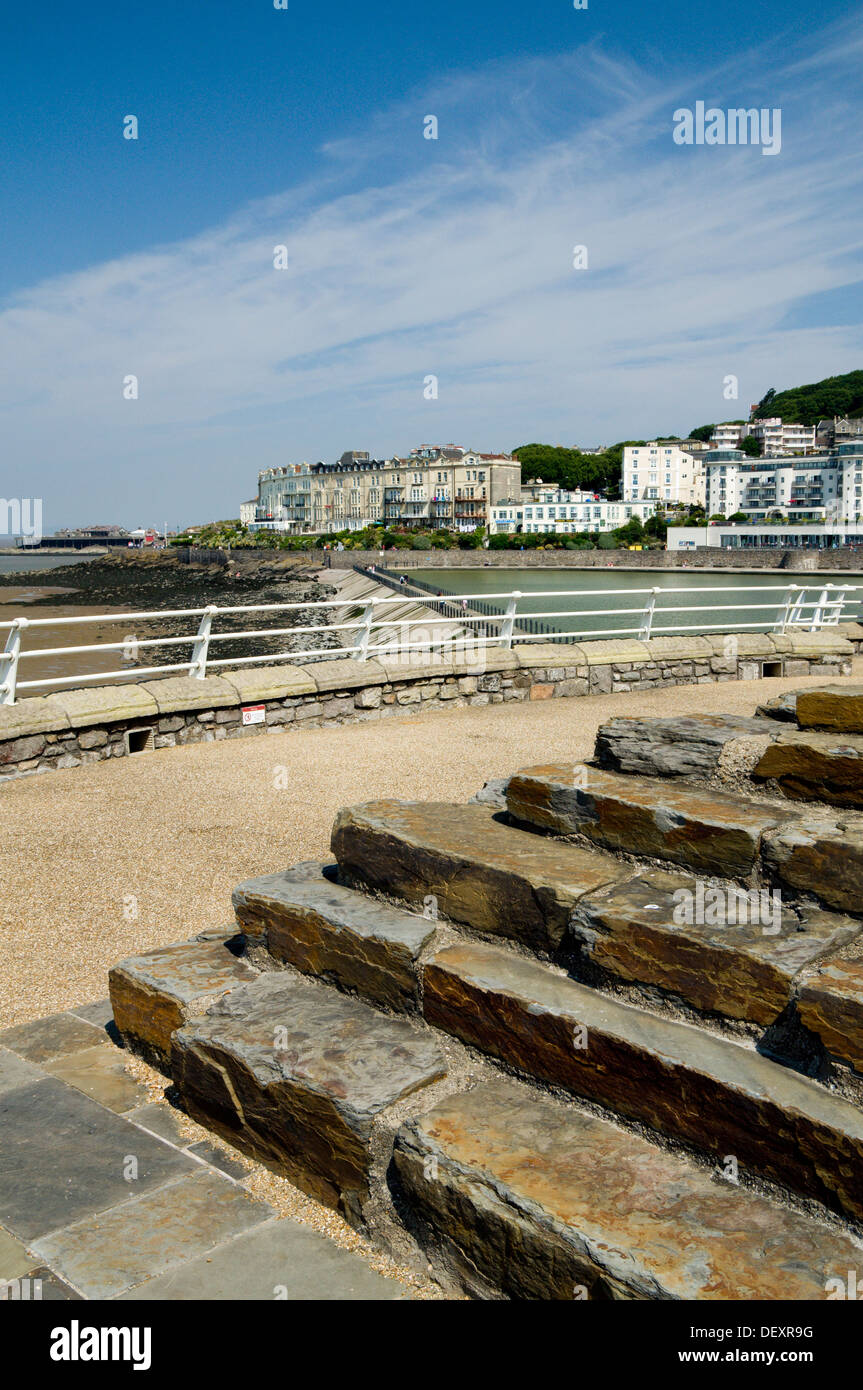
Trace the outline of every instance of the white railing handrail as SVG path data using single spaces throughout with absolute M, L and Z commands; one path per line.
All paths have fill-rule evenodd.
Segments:
M 794 626 L 815 631 L 838 624 L 850 595 L 863 591 L 862 586 L 818 582 L 763 586 L 747 592 L 738 585 L 684 585 L 617 588 L 450 594 L 419 593 L 407 581 L 404 592 L 356 597 L 344 593 L 332 599 L 268 604 L 228 605 L 38 618 L 23 616 L 0 623 L 7 636 L 5 651 L 0 651 L 0 704 L 13 704 L 18 690 L 34 690 L 124 677 L 128 680 L 182 671 L 196 678 L 205 678 L 208 668 L 259 664 L 335 655 L 362 660 L 382 652 L 370 644 L 371 634 L 406 628 L 405 639 L 386 649 L 394 655 L 404 651 L 437 649 L 453 635 L 429 636 L 425 642 L 410 642 L 411 628 L 460 627 L 459 638 L 478 646 L 512 647 L 513 643 L 632 636 L 647 639 L 654 633 L 728 631 L 728 622 L 663 623 L 665 616 L 701 612 L 705 605 L 667 604 L 663 600 L 688 595 L 735 594 L 736 603 L 709 605 L 710 615 L 767 610 L 777 615 L 770 624 L 764 619 L 734 621 L 734 630 L 770 628 L 781 633 Z M 142 648 L 192 645 L 191 657 L 186 661 L 144 668 L 111 670 L 29 680 L 18 679 L 19 662 L 39 658 L 132 650 L 134 656 Z M 29 629 L 91 624 L 141 623 L 188 617 L 201 618 L 196 632 L 164 637 L 128 637 L 122 641 L 21 650 L 21 635 Z M 209 650 L 212 643 L 323 633 L 358 634 L 359 640 L 350 645 L 238 657 L 212 657 Z M 329 610 L 362 610 L 358 619 L 214 633 L 211 626 L 218 616 Z M 523 620 L 544 625 L 541 632 L 517 630 L 519 599 L 557 598 L 563 596 L 587 601 L 646 596 L 646 602 L 637 607 L 550 609 L 535 615 L 523 612 Z M 602 617 L 639 617 L 637 626 L 596 629 L 545 630 L 545 619 Z M 376 610 L 407 603 L 434 610 L 434 605 L 459 606 L 457 613 L 416 619 L 376 617 Z M 474 624 L 498 627 L 492 636 L 471 631 Z M 505 601 L 506 608 L 494 613 L 485 608 L 489 601 Z M 468 603 L 482 603 L 484 612 L 467 612 Z M 755 596 L 755 601 L 741 602 L 742 596 Z M 392 584 L 390 575 L 379 577 Z
M 161 620 L 178 617 L 212 614 L 260 613 L 293 610 L 387 605 L 410 601 L 428 603 L 509 600 L 513 598 L 530 598 L 559 597 L 561 593 L 571 592 L 573 596 L 598 597 L 625 596 L 656 593 L 674 595 L 682 593 L 741 593 L 739 586 L 694 586 L 659 589 L 655 587 L 563 591 L 558 589 L 524 592 L 518 590 L 490 593 L 432 595 L 402 594 L 353 599 L 347 596 L 336 599 L 275 604 L 241 605 L 211 605 L 172 610 L 132 611 L 64 617 L 30 618 L 0 622 L 0 629 L 8 630 L 23 622 L 29 627 L 76 625 L 96 623 Z M 810 590 L 816 588 L 836 588 L 831 584 L 823 585 L 817 582 L 804 585 L 761 586 L 757 592 L 787 594 L 789 589 Z M 860 592 L 863 586 L 842 585 L 842 593 Z M 771 607 L 771 602 L 756 606 Z

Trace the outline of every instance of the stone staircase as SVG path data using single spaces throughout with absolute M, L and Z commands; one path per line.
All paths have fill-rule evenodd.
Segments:
M 753 719 L 612 720 L 599 731 L 594 762 L 531 767 L 488 787 L 468 805 L 385 801 L 343 809 L 332 828 L 333 863 L 307 863 L 239 885 L 230 928 L 122 961 L 109 976 L 115 1021 L 127 1044 L 163 1070 L 193 1118 L 290 1179 L 388 1248 L 429 1263 L 444 1286 L 480 1297 L 547 1299 L 819 1299 L 863 1257 L 863 813 L 803 793 L 815 784 L 764 776 L 763 759 L 791 733 L 822 739 L 826 757 L 853 736 L 835 720 L 863 720 L 863 692 L 849 686 L 785 698 Z
M 431 619 L 441 619 L 440 606 L 424 604 L 407 586 L 403 603 L 390 602 L 382 607 L 378 615 L 380 619 L 399 626 L 373 630 L 369 642 L 370 651 L 388 649 L 396 640 L 403 644 L 422 643 L 451 644 L 472 634 L 474 624 L 460 624 L 455 620 L 428 625 Z M 352 569 L 346 570 L 333 568 L 318 572 L 315 577 L 335 588 L 339 598 L 346 601 L 331 611 L 331 621 L 335 623 L 354 621 L 372 598 L 393 600 L 396 595 L 392 588 Z M 344 632 L 345 645 L 349 645 L 350 632 Z

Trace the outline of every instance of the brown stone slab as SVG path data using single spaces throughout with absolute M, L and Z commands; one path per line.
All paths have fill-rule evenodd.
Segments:
M 818 729 L 834 732 L 863 734 L 863 686 L 847 684 L 827 686 L 812 690 L 799 691 L 797 698 L 797 719 L 801 728 Z
M 255 979 L 258 973 L 248 962 L 229 951 L 223 940 L 193 941 L 159 948 L 139 956 L 126 958 L 109 971 L 109 988 L 116 1026 L 126 1045 L 163 1070 L 169 1071 L 172 1034 L 195 1014 L 204 1013 L 217 997 L 237 986 Z
M 856 811 L 836 813 L 814 811 L 763 836 L 761 855 L 766 876 L 790 892 L 813 896 L 829 908 L 860 914 L 863 903 L 863 817 Z
M 331 881 L 323 875 L 323 865 L 317 865 L 316 877 L 298 877 L 290 871 L 246 881 L 234 890 L 233 901 L 238 922 L 251 939 L 262 942 L 273 958 L 399 1012 L 416 1008 L 419 986 L 417 959 L 435 932 L 434 920 L 395 908 Z
M 234 1146 L 268 1164 L 318 1200 L 341 1209 L 350 1221 L 360 1225 L 368 1192 L 374 1123 L 394 1103 L 445 1074 L 445 1062 L 433 1038 L 352 998 L 288 973 L 263 973 L 255 983 L 234 990 L 173 1037 L 173 1076 L 189 1113 Z
M 573 915 L 572 932 L 588 960 L 623 980 L 654 986 L 677 995 L 699 1010 L 768 1027 L 788 1005 L 799 973 L 856 938 L 863 928 L 860 920 L 812 909 L 801 913 L 774 901 L 771 890 L 740 890 L 737 898 L 731 885 L 726 890 L 680 875 L 652 871 L 581 899 Z
M 560 835 L 582 835 L 604 848 L 680 864 L 699 872 L 730 878 L 748 879 L 757 860 L 762 834 L 790 818 L 794 813 L 705 788 L 694 788 L 637 776 L 627 776 L 582 764 L 547 764 L 521 770 L 510 780 L 507 790 L 507 809 L 517 820 Z
M 25 1245 L 0 1227 L 0 1281 L 4 1281 L 21 1278 L 26 1275 L 34 1266 L 36 1259 L 27 1249 Z
M 798 1012 L 804 1025 L 819 1036 L 829 1052 L 849 1064 L 857 1071 L 863 1073 L 863 960 L 835 960 L 823 963 L 817 974 L 800 987 L 798 994 Z
M 765 750 L 752 774 L 754 781 L 776 780 L 786 795 L 796 800 L 818 801 L 841 806 L 863 808 L 863 735 L 797 730 L 784 732 Z
M 479 804 L 417 803 L 381 801 L 340 811 L 332 833 L 332 850 L 349 879 L 417 904 L 432 896 L 440 912 L 479 931 L 510 937 L 539 950 L 552 951 L 561 943 L 573 906 L 587 892 L 625 877 L 625 867 L 611 857 L 519 830 L 496 819 L 493 808 Z
M 491 945 L 466 944 L 440 951 L 424 968 L 424 1014 L 429 1022 L 536 1079 L 568 1090 L 719 1157 L 731 1154 L 756 1175 L 775 1180 L 859 1220 L 863 1212 L 863 1113 L 848 1102 L 744 1046 L 692 1026 L 659 1017 L 600 994 L 544 966 Z
M 100 1044 L 110 1046 L 109 1040 L 102 1030 L 71 1014 L 59 1013 L 5 1030 L 0 1036 L 0 1044 L 31 1062 L 40 1064 L 64 1055 Z
M 122 1113 L 144 1104 L 148 1097 L 147 1089 L 126 1071 L 124 1063 L 126 1054 L 120 1049 L 97 1046 L 71 1053 L 45 1064 L 45 1071 L 90 1096 L 109 1109 Z
M 859 1266 L 860 1248 L 854 1240 L 808 1217 L 712 1176 L 710 1172 L 595 1117 L 584 1115 L 503 1079 L 446 1099 L 425 1115 L 404 1125 L 397 1136 L 394 1161 L 407 1201 L 420 1220 L 428 1243 L 471 1289 L 478 1274 L 493 1287 L 513 1299 L 552 1299 L 823 1300 L 828 1279 Z
M 796 725 L 796 709 L 799 691 L 789 691 L 769 699 L 756 708 L 756 718 L 767 718 Z
M 716 771 L 727 744 L 743 739 L 773 740 L 780 731 L 762 718 L 718 714 L 714 715 L 646 718 L 634 717 L 616 717 L 599 727 L 596 743 L 596 760 L 602 767 L 621 772 L 659 777 L 707 777 Z

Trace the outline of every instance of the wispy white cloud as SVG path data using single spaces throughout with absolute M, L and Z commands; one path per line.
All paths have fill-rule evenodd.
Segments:
M 241 209 L 229 223 L 183 242 L 48 280 L 12 298 L 0 315 L 0 351 L 8 365 L 0 389 L 0 417 L 6 442 L 0 493 L 44 496 L 48 526 L 100 516 L 183 520 L 235 513 L 261 466 L 364 446 L 379 454 L 445 436 L 483 447 L 510 447 L 529 438 L 588 443 L 677 429 L 744 410 L 767 389 L 859 366 L 860 329 L 818 321 L 817 295 L 861 283 L 860 100 L 853 85 L 835 87 L 843 33 L 853 56 L 853 32 L 826 34 L 823 63 L 788 50 L 784 66 L 753 51 L 745 64 L 708 73 L 644 71 L 596 42 L 562 58 L 535 58 L 449 78 L 323 151 L 319 180 Z M 679 148 L 671 142 L 671 112 L 682 103 L 748 104 L 754 90 L 783 111 L 783 153 L 767 160 L 754 148 Z M 741 379 L 740 407 L 722 400 L 722 379 L 729 372 Z M 424 401 L 421 381 L 430 372 L 440 379 L 439 401 Z M 422 140 L 422 117 L 439 115 L 440 141 Z M 122 379 L 131 372 L 140 378 L 139 400 L 122 399 Z M 290 270 L 273 270 L 273 246 L 289 246 Z M 572 269 L 572 247 L 588 246 L 589 270 Z

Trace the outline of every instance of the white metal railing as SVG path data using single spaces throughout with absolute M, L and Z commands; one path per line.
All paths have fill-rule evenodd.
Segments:
M 58 618 L 18 618 L 0 624 L 0 633 L 7 631 L 5 649 L 0 655 L 0 704 L 14 704 L 17 693 L 122 678 L 131 680 L 180 672 L 201 680 L 213 668 L 335 657 L 367 658 L 370 654 L 396 656 L 409 651 L 439 651 L 452 641 L 455 622 L 473 645 L 510 648 L 514 643 L 572 641 L 630 636 L 644 640 L 656 635 L 757 630 L 783 633 L 791 628 L 815 631 L 839 624 L 850 595 L 860 593 L 863 586 L 790 584 L 746 590 L 733 586 L 616 589 L 432 595 L 407 592 L 352 600 L 349 596 L 297 603 L 217 606 L 148 612 L 125 612 Z M 102 624 L 144 623 L 184 617 L 199 617 L 197 631 L 177 636 L 145 638 L 126 636 L 123 640 L 75 646 L 22 649 L 22 636 L 37 629 Z M 19 678 L 20 663 L 31 659 L 120 651 L 128 662 L 136 662 L 141 648 L 191 646 L 189 658 L 181 662 L 25 680 Z M 302 634 L 331 634 L 340 632 L 348 635 L 344 646 L 322 649 L 318 647 L 241 657 L 214 657 L 209 653 L 214 643 Z M 268 614 L 331 609 L 361 610 L 359 617 L 343 621 L 220 632 L 212 631 L 216 617 L 231 614 Z M 562 608 L 518 616 L 519 600 L 565 597 L 589 600 L 642 598 L 638 607 Z M 632 627 L 562 629 L 548 628 L 547 619 L 616 618 L 634 617 Z M 449 616 L 388 619 L 376 615 L 405 602 L 449 608 Z M 762 611 L 762 617 L 742 622 L 739 617 L 687 623 L 662 621 L 670 615 L 740 613 Z M 664 606 L 659 600 L 689 595 L 736 595 L 736 602 Z M 429 634 L 417 642 L 417 630 L 447 627 L 450 633 Z M 371 646 L 374 634 L 389 641 Z M 758 594 L 756 602 L 742 602 L 743 596 Z M 491 603 L 505 604 L 498 613 L 490 610 Z M 483 612 L 470 612 L 470 603 L 479 604 Z

